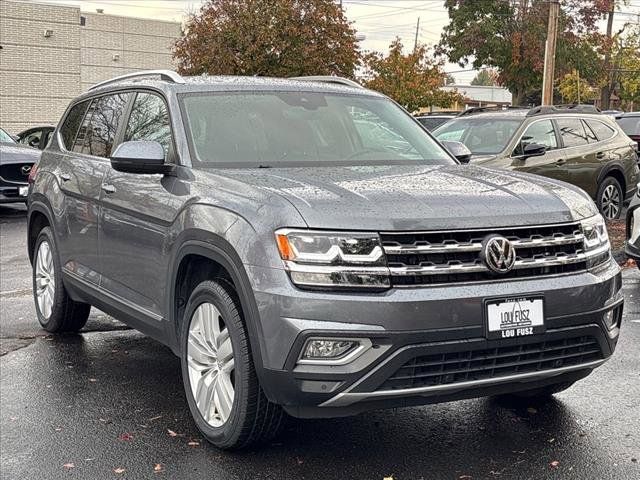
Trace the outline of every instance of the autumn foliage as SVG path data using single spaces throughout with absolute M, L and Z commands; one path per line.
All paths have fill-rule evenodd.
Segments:
M 191 16 L 182 35 L 175 44 L 174 55 L 180 73 L 188 75 L 208 74 L 253 75 L 286 77 L 304 75 L 336 75 L 352 77 L 359 59 L 355 31 L 347 20 L 338 4 L 332 0 L 207 0 L 197 14 Z
M 411 53 L 403 54 L 403 46 L 400 40 L 396 38 L 391 45 L 387 56 L 377 52 L 367 53 L 363 59 L 365 70 L 365 86 L 383 93 L 392 98 L 408 110 L 412 112 L 428 106 L 449 107 L 463 98 L 457 93 L 445 91 L 440 88 L 445 82 L 446 75 L 443 71 L 440 64 L 434 61 L 426 46 L 419 46 Z

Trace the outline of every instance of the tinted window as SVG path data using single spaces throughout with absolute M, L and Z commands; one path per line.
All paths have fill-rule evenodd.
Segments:
M 0 143 L 15 143 L 12 137 L 7 133 L 4 130 L 0 129 Z
M 594 120 L 586 120 L 588 125 L 595 134 L 599 140 L 605 140 L 612 137 L 615 133 L 614 129 L 608 126 L 602 122 Z
M 93 100 L 86 116 L 75 143 L 73 151 L 103 157 L 110 157 L 116 133 L 126 105 L 129 96 L 128 92 L 123 94 L 107 95 Z
M 416 119 L 428 130 L 431 131 L 447 122 L 451 118 L 443 117 L 421 117 Z
M 60 129 L 62 139 L 64 146 L 67 150 L 71 150 L 79 128 L 90 102 L 86 101 L 76 104 L 71 108 Z
M 19 139 L 19 143 L 31 146 L 36 148 L 39 146 L 40 140 L 42 134 L 42 130 L 35 130 L 23 136 Z
M 616 120 L 619 125 L 622 129 L 627 135 L 633 135 L 635 136 L 640 135 L 640 116 L 630 117 L 625 117 L 617 118 Z
M 561 118 L 556 120 L 565 147 L 570 147 L 586 145 L 588 144 L 588 140 L 582 121 L 577 118 Z
M 450 164 L 454 161 L 401 109 L 388 99 L 372 96 L 309 92 L 287 92 L 192 94 L 184 97 L 184 106 L 191 143 L 198 161 L 207 164 L 235 166 L 285 166 L 334 164 L 349 165 L 391 164 L 401 162 L 428 164 Z
M 465 144 L 470 151 L 474 154 L 497 154 L 503 151 L 523 121 L 519 119 L 512 119 L 488 116 L 480 116 L 476 117 L 465 117 L 453 119 L 435 130 L 433 133 L 440 141 L 459 141 Z
M 537 144 L 546 146 L 548 150 L 555 149 L 558 147 L 553 125 L 550 120 L 544 120 L 533 123 L 529 126 L 521 138 L 520 143 L 516 148 L 515 155 L 523 155 L 525 147 L 530 144 Z
M 166 157 L 171 141 L 171 134 L 169 117 L 166 105 L 163 99 L 156 95 L 145 93 L 138 93 L 133 106 L 125 133 L 124 141 L 144 140 L 151 141 L 157 141 L 163 146 Z

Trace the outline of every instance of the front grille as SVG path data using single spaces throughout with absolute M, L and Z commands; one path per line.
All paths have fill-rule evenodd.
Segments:
M 414 233 L 382 233 L 381 238 L 388 262 L 394 286 L 408 286 L 456 282 L 473 282 L 578 272 L 587 269 L 587 260 L 584 250 L 584 238 L 580 225 L 575 224 L 499 229 L 484 232 L 475 230 Z M 490 271 L 480 258 L 483 241 L 488 235 L 501 235 L 511 241 L 516 250 L 516 265 L 510 272 L 497 276 Z
M 18 163 L 16 164 L 0 165 L 0 177 L 7 182 L 23 184 L 27 184 L 29 172 L 33 164 L 34 163 Z M 23 172 L 23 166 L 26 169 Z
M 580 336 L 572 338 L 548 341 L 539 341 L 520 345 L 478 349 L 465 351 L 418 356 L 408 361 L 380 386 L 377 390 L 382 391 L 437 386 L 477 380 L 494 379 L 507 376 L 555 369 L 584 364 L 604 358 L 596 338 L 589 336 Z

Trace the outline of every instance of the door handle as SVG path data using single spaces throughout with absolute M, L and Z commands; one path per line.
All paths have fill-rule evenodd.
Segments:
M 555 165 L 561 166 L 565 164 L 566 163 L 566 159 L 560 159 L 555 162 L 557 164 Z
M 104 192 L 108 194 L 114 193 L 116 190 L 116 189 L 113 185 L 107 184 L 102 184 L 102 186 L 101 187 Z
M 60 173 L 60 179 L 65 182 L 69 181 L 71 178 L 71 176 L 70 175 L 66 173 L 62 173 L 61 175 Z

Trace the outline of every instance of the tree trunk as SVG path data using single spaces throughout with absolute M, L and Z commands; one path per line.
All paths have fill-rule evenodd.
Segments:
M 523 88 L 516 88 L 512 93 L 512 105 L 515 106 L 523 106 L 523 105 L 525 98 L 525 89 Z

